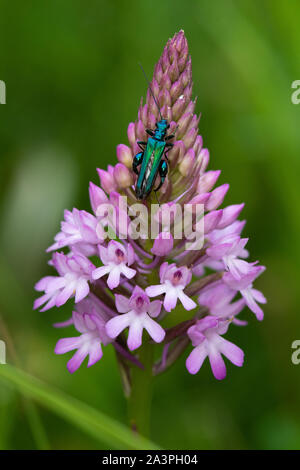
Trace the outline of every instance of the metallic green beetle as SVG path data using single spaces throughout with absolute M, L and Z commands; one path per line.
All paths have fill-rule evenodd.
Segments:
M 146 142 L 137 141 L 142 151 L 135 155 L 133 162 L 133 170 L 138 176 L 135 190 L 137 198 L 143 200 L 147 198 L 152 191 L 157 175 L 160 174 L 160 182 L 157 188 L 154 189 L 155 192 L 160 189 L 164 181 L 168 171 L 167 157 L 166 152 L 174 145 L 167 140 L 174 138 L 174 133 L 166 137 L 167 130 L 170 126 L 166 119 L 162 119 L 156 123 L 156 129 L 154 130 L 147 129 L 146 131 L 150 136 Z M 141 166 L 140 170 L 137 169 Z

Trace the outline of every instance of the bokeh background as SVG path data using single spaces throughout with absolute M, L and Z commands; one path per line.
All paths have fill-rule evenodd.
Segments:
M 114 355 L 110 348 L 106 348 L 104 360 L 89 370 L 83 367 L 72 376 L 66 371 L 66 356 L 54 356 L 53 349 L 62 332 L 52 329 L 52 323 L 69 317 L 72 304 L 42 314 L 32 310 L 35 282 L 48 272 L 45 250 L 58 230 L 64 207 L 89 209 L 88 181 L 98 182 L 95 168 L 116 162 L 115 149 L 118 143 L 127 141 L 126 130 L 129 122 L 135 120 L 140 97 L 146 93 L 146 84 L 138 66 L 139 61 L 150 74 L 168 38 L 181 28 L 186 31 L 193 63 L 194 95 L 198 96 L 197 111 L 202 113 L 200 131 L 211 154 L 210 169 L 222 169 L 221 182 L 230 182 L 226 203 L 246 202 L 243 214 L 248 221 L 244 234 L 250 237 L 249 245 L 252 258 L 260 260 L 268 269 L 256 284 L 268 298 L 264 321 L 260 323 L 247 311 L 242 315 L 250 320 L 247 328 L 232 327 L 227 336 L 245 350 L 246 362 L 242 369 L 229 365 L 227 379 L 220 383 L 214 379 L 207 363 L 195 378 L 185 371 L 184 357 L 167 373 L 156 380 L 152 417 L 152 439 L 165 448 L 229 449 L 233 448 L 276 449 L 300 448 L 300 367 L 291 363 L 291 343 L 300 337 L 300 250 L 299 246 L 300 107 L 291 103 L 291 83 L 300 77 L 300 5 L 298 1 L 264 0 L 196 0 L 192 1 L 172 0 L 89 0 L 14 1 L 2 0 L 0 4 L 0 77 L 7 85 L 7 105 L 0 105 L 0 338 L 10 342 L 7 362 L 16 364 L 33 375 L 125 423 L 126 408 Z M 31 449 L 47 446 L 56 449 L 101 449 L 99 443 L 42 407 L 28 413 L 20 395 L 0 381 L 0 449 Z M 40 431 L 36 432 L 36 411 L 40 418 Z

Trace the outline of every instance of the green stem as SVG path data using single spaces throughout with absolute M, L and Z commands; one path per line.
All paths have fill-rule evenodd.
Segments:
M 148 342 L 145 342 L 139 351 L 139 359 L 144 366 L 143 370 L 136 367 L 131 368 L 131 392 L 128 398 L 128 405 L 129 423 L 132 430 L 147 438 L 150 434 L 150 423 L 152 394 L 152 383 L 153 377 L 152 370 L 154 346 Z

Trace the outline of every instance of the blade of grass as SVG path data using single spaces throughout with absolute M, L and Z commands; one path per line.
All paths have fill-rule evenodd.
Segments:
M 47 435 L 37 409 L 36 405 L 27 396 L 23 396 L 22 399 L 25 412 L 37 449 L 42 450 L 49 450 L 50 446 Z M 20 368 L 20 361 L 17 354 L 12 338 L 9 332 L 6 324 L 0 314 L 0 331 L 4 338 L 9 352 L 14 364 Z
M 158 449 L 157 445 L 139 435 L 135 434 L 127 427 L 106 415 L 84 403 L 53 388 L 21 370 L 9 365 L 2 365 L 0 368 L 0 379 L 13 385 L 22 393 L 37 401 L 42 405 L 70 422 L 74 424 L 100 442 L 105 443 L 114 448 L 129 449 L 137 449 L 141 450 Z

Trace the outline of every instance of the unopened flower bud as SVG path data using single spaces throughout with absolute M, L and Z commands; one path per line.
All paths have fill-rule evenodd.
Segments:
M 204 173 L 208 165 L 210 157 L 209 152 L 207 148 L 203 148 L 200 152 L 198 159 L 200 166 L 200 171 L 201 175 Z
M 222 229 L 232 224 L 237 218 L 242 210 L 244 206 L 244 203 L 240 204 L 238 204 L 229 206 L 224 209 L 223 210 L 222 218 L 221 219 L 218 225 L 218 229 Z
M 151 252 L 157 256 L 165 256 L 169 254 L 172 251 L 174 242 L 173 239 L 172 234 L 169 232 L 161 232 L 156 238 L 152 247 Z
M 135 124 L 133 122 L 128 125 L 127 134 L 128 136 L 128 140 L 131 146 L 134 147 L 136 142 L 135 128 Z
M 217 209 L 222 203 L 227 192 L 229 188 L 229 184 L 224 184 L 220 186 L 213 190 L 207 203 L 206 204 L 206 208 L 209 212 L 210 211 Z
M 197 129 L 195 128 L 191 128 L 186 135 L 182 139 L 187 149 L 193 146 L 195 142 L 197 135 Z
M 218 224 L 221 219 L 223 211 L 221 210 L 218 210 L 207 213 L 204 217 L 204 233 L 206 234 L 210 232 L 216 228 Z
M 126 166 L 121 163 L 119 163 L 115 166 L 114 171 L 114 179 L 116 183 L 119 188 L 124 189 L 129 187 L 133 184 L 133 180 L 131 172 L 130 172 Z
M 205 173 L 200 177 L 197 189 L 199 193 L 203 193 L 207 192 L 211 190 L 215 184 L 221 173 L 220 169 L 215 171 L 209 171 Z
M 183 158 L 179 166 L 179 170 L 182 176 L 186 177 L 187 176 L 190 174 L 193 168 L 195 160 L 195 153 L 193 149 L 192 148 L 188 150 L 188 151 Z
M 132 155 L 131 149 L 127 146 L 123 144 L 119 144 L 117 147 L 117 155 L 118 161 L 126 166 L 126 167 L 131 169 L 132 167 L 133 156 Z
M 183 88 L 182 84 L 180 80 L 179 80 L 174 83 L 173 84 L 171 88 L 170 93 L 172 100 L 173 103 L 177 100 L 182 93 L 183 89 Z
M 91 182 L 90 181 L 89 188 L 89 194 L 90 198 L 91 206 L 95 214 L 96 214 L 98 206 L 102 204 L 107 202 L 107 197 L 102 189 L 98 186 Z
M 101 169 L 97 169 L 98 174 L 100 179 L 101 185 L 104 191 L 109 194 L 111 191 L 115 191 L 117 188 L 117 186 L 114 180 L 113 173 L 114 170 L 112 166 L 110 166 L 112 165 L 108 166 L 108 171 L 103 170 Z

